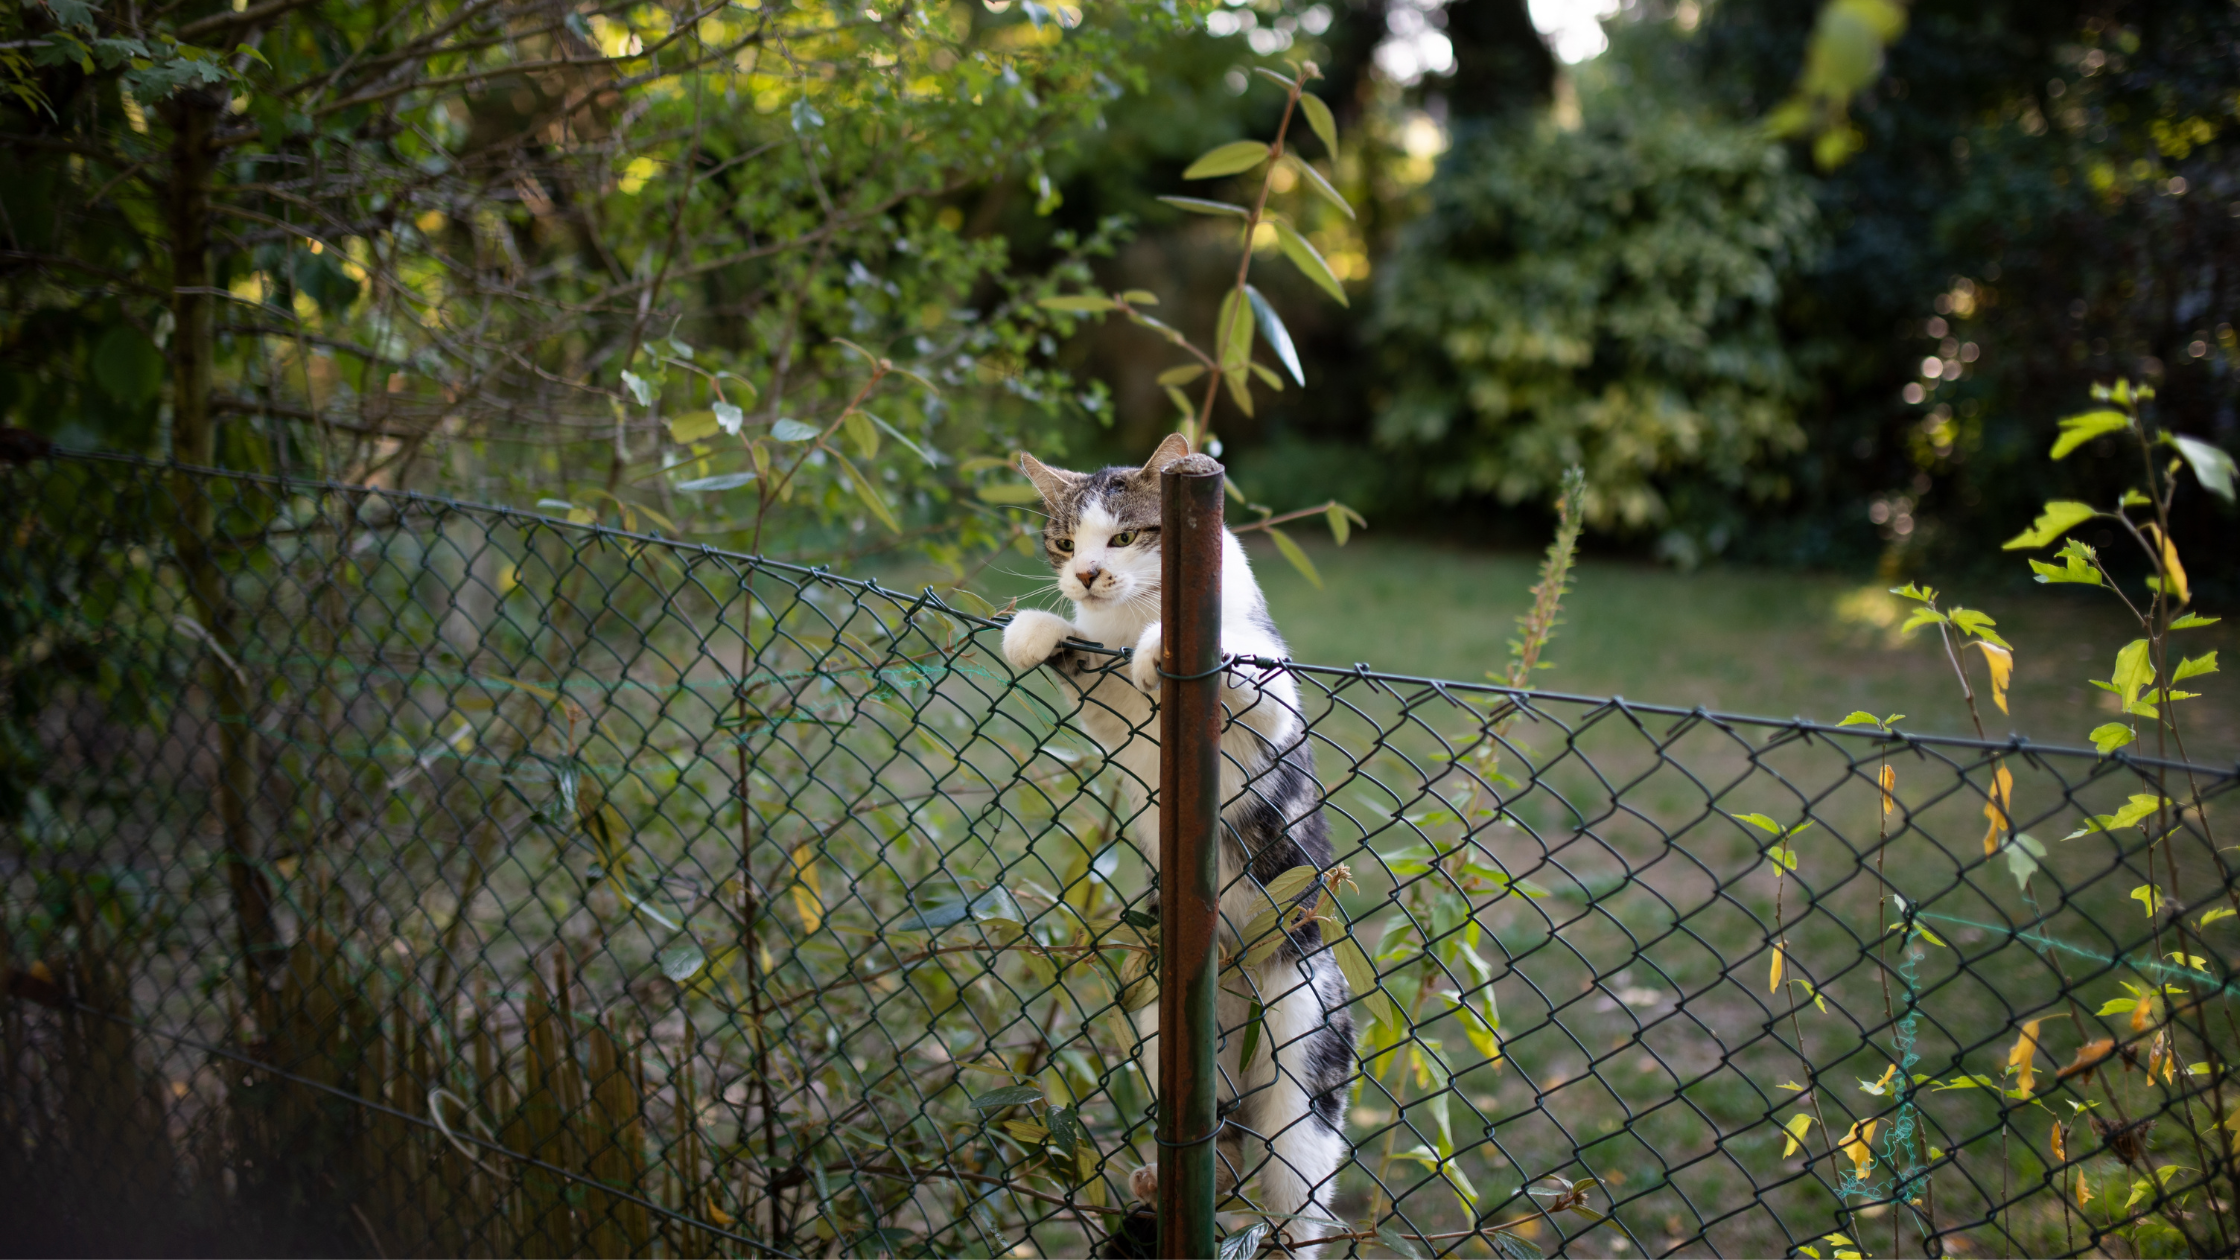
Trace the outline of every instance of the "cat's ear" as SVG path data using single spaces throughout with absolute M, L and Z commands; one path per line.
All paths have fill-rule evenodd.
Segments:
M 1182 433 L 1172 433 L 1164 439 L 1141 470 L 1143 474 L 1157 476 L 1165 466 L 1191 454 L 1189 441 Z
M 1083 478 L 1082 474 L 1046 466 L 1029 454 L 1021 452 L 1020 467 L 1033 483 L 1045 501 L 1054 507 L 1076 487 Z

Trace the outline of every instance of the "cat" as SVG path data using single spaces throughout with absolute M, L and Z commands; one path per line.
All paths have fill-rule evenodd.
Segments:
M 1080 723 L 1120 769 L 1142 851 L 1156 855 L 1159 830 L 1156 808 L 1145 808 L 1158 781 L 1158 731 L 1152 707 L 1161 685 L 1161 469 L 1191 452 L 1182 435 L 1170 435 L 1141 469 L 1119 466 L 1083 473 L 1054 469 L 1025 454 L 1020 463 L 1048 509 L 1042 542 L 1059 591 L 1073 603 L 1072 620 L 1044 611 L 1019 611 L 1005 628 L 1001 647 L 1011 666 L 1022 673 L 1048 664 L 1081 696 Z M 1229 972 L 1217 1000 L 1219 1025 L 1229 1033 L 1219 1056 L 1221 1135 L 1216 1141 L 1218 1186 L 1223 1193 L 1259 1172 L 1258 1207 L 1272 1214 L 1329 1218 L 1337 1169 L 1350 1156 L 1343 1113 L 1355 1066 L 1350 990 L 1315 921 L 1308 921 L 1244 982 Z M 1224 530 L 1221 581 L 1221 653 L 1234 661 L 1223 676 L 1221 909 L 1223 949 L 1236 950 L 1239 928 L 1273 906 L 1265 887 L 1292 867 L 1329 869 L 1334 859 L 1292 675 L 1233 658 L 1286 659 L 1287 654 L 1236 534 Z M 1145 1064 L 1155 1063 L 1159 1008 L 1155 1002 L 1135 1014 Z M 1313 1255 L 1316 1221 L 1275 1217 L 1294 1243 L 1293 1255 Z M 1061 645 L 1068 639 L 1134 650 L 1124 669 Z M 1238 1063 L 1253 995 L 1263 1003 L 1263 1025 L 1250 1066 Z M 1152 1198 L 1156 1174 L 1145 1168 L 1130 1178 L 1135 1195 Z M 1310 881 L 1299 899 L 1311 902 L 1319 887 Z

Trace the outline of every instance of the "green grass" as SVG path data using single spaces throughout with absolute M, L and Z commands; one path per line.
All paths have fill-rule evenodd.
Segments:
M 1907 714 L 1906 729 L 1959 734 L 1972 729 L 1951 668 L 1933 634 L 1895 635 L 1900 603 L 1869 577 L 1718 568 L 1690 573 L 1642 563 L 1590 559 L 1579 564 L 1562 626 L 1536 683 L 1541 689 L 1753 714 L 1836 720 L 1855 710 Z M 1267 540 L 1248 536 L 1256 572 L 1280 627 L 1298 660 L 1470 681 L 1506 668 L 1516 617 L 1527 608 L 1539 560 L 1536 555 L 1472 550 L 1371 534 L 1339 549 L 1323 539 L 1305 546 L 1326 584 L 1318 591 L 1279 557 Z M 2044 589 L 1977 594 L 1955 587 L 1945 598 L 1990 611 L 2018 656 L 2009 716 L 1979 698 L 1984 727 L 1994 738 L 2018 731 L 2039 742 L 2082 746 L 2089 730 L 2114 716 L 2087 678 L 2108 676 L 2116 650 L 2136 635 L 2136 626 L 2106 592 Z M 2195 679 L 2202 696 L 2180 709 L 2192 760 L 2228 765 L 2240 752 L 2240 696 L 2229 672 Z M 998 603 L 1033 588 L 1037 561 L 1007 554 L 977 586 Z M 2179 636 L 2187 655 L 2240 645 L 2230 621 Z M 1980 655 L 1966 655 L 1977 687 L 1985 681 Z

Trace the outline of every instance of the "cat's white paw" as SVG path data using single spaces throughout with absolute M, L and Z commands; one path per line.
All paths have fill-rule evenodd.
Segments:
M 1145 1166 L 1136 1168 L 1129 1176 L 1129 1190 L 1133 1199 L 1138 1202 L 1153 1203 L 1157 1201 L 1157 1173 L 1155 1167 Z
M 1004 656 L 1014 669 L 1021 672 L 1032 670 L 1049 659 L 1060 642 L 1077 634 L 1076 628 L 1063 618 L 1051 613 L 1035 610 L 1017 612 L 1005 628 L 1002 643 Z
M 1163 635 L 1161 622 L 1153 622 L 1143 630 L 1134 647 L 1134 653 L 1129 665 L 1129 677 L 1135 686 L 1146 693 L 1157 694 L 1162 684 L 1160 673 L 1163 663 Z

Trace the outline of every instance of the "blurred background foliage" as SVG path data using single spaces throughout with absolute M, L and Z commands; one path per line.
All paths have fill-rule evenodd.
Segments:
M 1054 320 L 1034 299 L 1087 284 L 1156 293 L 1163 318 L 1202 338 L 1233 269 L 1233 229 L 1156 200 L 1228 193 L 1180 173 L 1216 143 L 1270 132 L 1281 97 L 1246 68 L 1312 58 L 1344 141 L 1324 162 L 1358 215 L 1297 195 L 1284 203 L 1348 287 L 1349 307 L 1322 301 L 1287 268 L 1255 269 L 1297 341 L 1309 382 L 1213 423 L 1237 481 L 1278 510 L 1343 498 L 1384 528 L 1483 542 L 1538 535 L 1560 469 L 1586 464 L 1599 543 L 1693 565 L 1716 559 L 1897 571 L 1975 564 L 2051 494 L 2111 497 L 2119 475 L 2097 460 L 2042 463 L 2056 420 L 2093 380 L 2153 381 L 2162 424 L 2236 448 L 2234 312 L 2240 277 L 2240 10 L 2226 0 L 1840 0 L 1821 6 L 1758 0 L 1123 0 L 1083 7 L 1000 0 L 873 9 L 446 1 L 416 10 L 290 0 L 149 10 L 42 0 L 0 18 L 8 87 L 0 159 L 0 415 L 74 444 L 162 453 L 205 441 L 215 462 L 378 479 L 619 517 L 625 499 L 684 534 L 839 560 L 905 545 L 965 575 L 1029 526 L 995 457 L 1026 446 L 1062 461 L 1136 458 L 1178 419 L 1153 377 L 1173 351 L 1126 322 Z M 865 404 L 881 425 L 856 451 L 898 519 L 891 530 L 840 467 L 819 463 L 776 504 L 767 465 L 801 429 L 837 417 L 870 374 L 842 337 L 902 367 Z M 198 417 L 176 276 L 183 208 L 199 177 L 210 205 L 208 414 Z M 2184 500 L 2179 536 L 2233 536 L 2228 507 Z M 2199 548 L 2187 560 L 2205 587 L 2233 582 L 2240 550 Z M 182 135 L 209 133 L 206 174 Z

